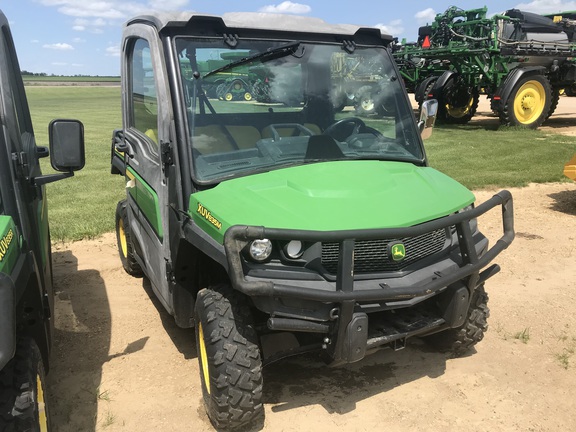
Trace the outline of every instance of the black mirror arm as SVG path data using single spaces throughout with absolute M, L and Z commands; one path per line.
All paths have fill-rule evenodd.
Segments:
M 61 173 L 57 174 L 50 174 L 37 177 L 33 179 L 33 183 L 37 186 L 41 186 L 50 183 L 63 179 L 68 178 L 74 176 L 74 172 L 70 170 L 70 172 Z

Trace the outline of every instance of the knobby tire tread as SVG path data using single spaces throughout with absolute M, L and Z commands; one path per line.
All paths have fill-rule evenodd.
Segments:
M 460 356 L 466 353 L 475 345 L 483 339 L 485 333 L 488 329 L 488 320 L 490 313 L 488 306 L 488 296 L 483 286 L 480 286 L 474 291 L 466 319 L 464 323 L 460 328 L 450 329 L 426 337 L 425 339 L 430 345 L 443 352 L 450 352 L 455 356 Z
M 40 352 L 35 342 L 29 338 L 23 338 L 18 341 L 15 355 L 0 372 L 0 432 L 40 432 L 40 426 L 38 416 L 38 391 L 36 387 L 36 377 L 38 373 L 41 378 L 41 382 L 45 384 L 45 374 Z M 45 407 L 48 424 L 48 430 L 50 430 L 49 424 L 50 420 L 47 403 Z M 44 387 L 43 392 L 45 399 L 47 395 Z
M 227 285 L 222 284 L 199 292 L 197 300 L 197 318 L 202 324 L 210 379 L 211 393 L 207 394 L 202 375 L 202 364 L 200 369 L 204 398 L 208 415 L 215 426 L 221 429 L 233 429 L 254 422 L 263 416 L 262 393 L 262 364 L 256 331 L 252 326 L 252 320 L 249 308 L 240 296 Z

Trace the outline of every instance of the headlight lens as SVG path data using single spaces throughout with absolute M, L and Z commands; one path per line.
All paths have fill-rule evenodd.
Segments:
M 297 259 L 301 257 L 303 253 L 303 245 L 301 241 L 297 240 L 293 240 L 291 241 L 285 245 L 284 250 L 286 256 L 292 259 Z
M 249 248 L 249 253 L 251 258 L 256 261 L 261 262 L 267 260 L 270 256 L 272 252 L 272 242 L 268 239 L 258 239 L 251 242 Z

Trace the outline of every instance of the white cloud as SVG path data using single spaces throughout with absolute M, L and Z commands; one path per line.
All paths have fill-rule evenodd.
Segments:
M 404 28 L 402 20 L 398 19 L 385 24 L 380 23 L 375 25 L 375 27 L 379 28 L 382 32 L 393 36 L 400 34 L 404 32 Z
M 433 22 L 437 13 L 436 13 L 434 9 L 430 8 L 417 12 L 414 16 L 419 24 L 424 24 Z
M 56 7 L 61 14 L 81 18 L 100 18 L 110 20 L 124 20 L 132 16 L 143 13 L 147 11 L 162 10 L 177 10 L 185 8 L 188 4 L 190 0 L 151 0 L 143 1 L 103 0 L 90 1 L 82 0 L 38 0 L 39 3 L 49 7 Z
M 87 40 L 78 37 L 76 38 L 74 38 L 73 41 L 75 43 L 85 43 L 86 41 Z
M 78 31 L 88 31 L 94 33 L 103 33 L 102 27 L 108 26 L 109 22 L 101 18 L 90 19 L 82 18 L 78 18 L 74 20 L 73 30 Z
M 290 1 L 285 1 L 277 5 L 268 5 L 263 7 L 259 9 L 259 12 L 274 13 L 304 14 L 310 13 L 312 9 L 307 5 L 298 3 L 294 3 Z
M 107 56 L 116 57 L 120 57 L 121 53 L 121 50 L 119 45 L 113 45 L 115 46 L 110 46 L 106 48 L 106 54 Z
M 540 13 L 540 14 L 549 13 L 553 13 L 562 11 L 575 10 L 576 8 L 576 1 L 549 0 L 535 0 L 531 2 L 517 4 L 514 8 L 529 12 Z
M 36 43 L 34 44 L 41 42 L 39 40 L 35 39 L 34 39 L 29 42 L 34 43 Z
M 44 43 L 43 48 L 65 51 L 70 50 L 74 50 L 74 47 L 66 43 L 57 43 L 53 44 L 45 44 Z
M 51 65 L 56 66 L 67 66 L 68 64 L 64 62 L 52 62 Z
M 179 10 L 184 8 L 188 5 L 189 1 L 187 0 L 149 0 L 146 5 L 153 10 L 161 10 L 168 11 Z

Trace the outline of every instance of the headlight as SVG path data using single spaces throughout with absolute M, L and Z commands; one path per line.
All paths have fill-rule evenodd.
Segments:
M 303 253 L 303 245 L 301 241 L 297 240 L 292 240 L 284 246 L 284 251 L 287 257 L 291 258 L 292 259 L 297 259 L 301 257 Z
M 270 240 L 266 239 L 258 239 L 251 242 L 249 248 L 249 254 L 252 259 L 258 262 L 262 262 L 266 260 L 270 257 L 272 250 L 272 244 Z

